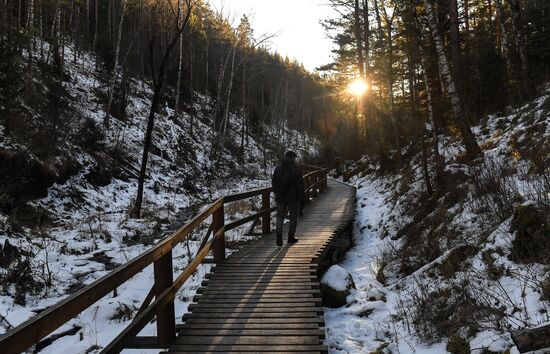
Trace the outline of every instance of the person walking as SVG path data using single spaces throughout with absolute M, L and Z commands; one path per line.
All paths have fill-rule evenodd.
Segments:
M 297 155 L 292 151 L 287 151 L 279 166 L 275 168 L 272 179 L 272 186 L 275 194 L 276 208 L 276 234 L 277 238 L 276 242 L 278 246 L 282 246 L 282 242 L 283 223 L 287 213 L 290 213 L 290 221 L 288 233 L 288 243 L 291 244 L 298 242 L 295 236 L 297 226 L 298 216 L 300 209 L 300 202 L 304 197 L 304 184 L 302 170 L 296 164 L 296 159 Z

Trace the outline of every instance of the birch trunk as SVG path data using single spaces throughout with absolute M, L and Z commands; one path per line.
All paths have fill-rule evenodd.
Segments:
M 466 122 L 467 120 L 464 114 L 464 109 L 451 74 L 450 66 L 445 51 L 444 46 L 438 26 L 433 6 L 429 0 L 423 0 L 425 7 L 425 11 L 436 49 L 438 60 L 439 70 L 444 82 L 446 90 L 449 96 L 453 113 L 454 120 L 460 130 L 463 143 L 470 158 L 480 155 L 481 151 L 469 126 Z
M 444 168 L 443 161 L 439 148 L 439 141 L 437 133 L 437 127 L 434 115 L 432 95 L 431 94 L 431 86 L 429 82 L 429 78 L 426 69 L 427 61 L 425 57 L 422 52 L 422 62 L 421 66 L 422 72 L 426 93 L 428 116 L 431 126 L 433 146 L 434 157 L 436 170 L 436 174 L 438 181 L 442 181 Z
M 174 119 L 177 119 L 179 116 L 179 106 L 180 92 L 181 80 L 181 76 L 183 57 L 183 36 L 180 37 L 179 46 L 179 50 L 178 67 L 176 81 L 175 106 L 174 104 Z
M 194 71 L 193 67 L 194 59 L 193 55 L 194 51 L 193 46 L 193 38 L 194 37 L 190 36 L 190 41 L 189 46 L 190 44 L 189 57 L 190 61 L 189 65 L 190 77 L 189 82 L 190 80 L 190 103 L 191 107 L 190 122 L 189 121 L 190 130 L 189 130 L 192 136 L 193 135 L 194 119 L 195 110 L 194 109 Z
M 235 56 L 236 48 L 233 46 L 232 53 L 230 77 L 226 94 L 226 100 L 224 110 L 223 126 L 222 135 L 222 143 L 221 150 L 222 152 L 225 144 L 225 139 L 229 118 L 229 112 L 230 102 L 233 84 L 235 71 Z
M 246 61 L 243 62 L 242 75 L 242 103 L 241 114 L 242 118 L 241 129 L 241 147 L 240 145 L 241 151 L 245 152 L 244 151 L 244 143 L 246 131 L 246 76 Z
M 121 17 L 118 28 L 116 45 L 115 49 L 115 53 L 114 64 L 110 82 L 108 98 L 104 121 L 103 121 L 105 128 L 109 128 L 110 112 L 112 104 L 113 97 L 115 86 L 119 61 L 120 51 L 122 32 L 125 14 L 127 0 L 121 0 L 122 4 Z

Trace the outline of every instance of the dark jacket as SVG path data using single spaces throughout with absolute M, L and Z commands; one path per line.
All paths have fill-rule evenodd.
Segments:
M 272 181 L 272 185 L 276 198 L 276 203 L 295 203 L 300 201 L 304 196 L 304 184 L 302 170 L 295 164 L 293 159 L 284 157 L 282 161 L 281 165 L 277 166 L 273 174 Z

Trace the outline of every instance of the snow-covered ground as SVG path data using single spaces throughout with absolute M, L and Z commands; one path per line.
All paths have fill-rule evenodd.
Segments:
M 411 169 L 397 176 L 378 172 L 354 177 L 348 182 L 357 187 L 357 207 L 354 228 L 354 245 L 340 265 L 350 273 L 357 288 L 347 297 L 348 304 L 338 309 L 324 308 L 327 328 L 327 342 L 332 353 L 448 353 L 449 338 L 422 322 L 422 315 L 429 316 L 438 311 L 445 315 L 437 320 L 442 327 L 447 322 L 466 323 L 452 336 L 464 340 L 472 353 L 502 352 L 519 353 L 511 338 L 511 331 L 550 323 L 549 302 L 541 298 L 542 281 L 550 275 L 549 266 L 536 263 L 518 263 L 510 259 L 515 235 L 510 229 L 512 214 L 499 221 L 494 210 L 484 210 L 471 182 L 476 173 L 486 172 L 496 163 L 500 179 L 508 192 L 518 194 L 517 199 L 510 198 L 512 212 L 517 205 L 544 204 L 544 194 L 534 192 L 541 183 L 542 176 L 534 174 L 528 152 L 550 143 L 550 90 L 542 96 L 517 109 L 507 109 L 507 115 L 491 115 L 479 126 L 473 129 L 484 151 L 485 161 L 472 167 L 461 163 L 462 148 L 456 140 L 446 137 L 440 146 L 445 158 L 447 173 L 456 177 L 450 183 L 460 191 L 454 202 L 448 202 L 449 195 L 440 197 L 432 211 L 415 222 L 422 227 L 405 235 L 413 223 L 413 218 L 424 206 L 418 201 L 425 190 L 419 157 L 414 158 Z M 432 248 L 433 259 L 423 260 L 409 254 L 408 243 L 417 245 L 413 253 L 431 251 L 420 247 Z M 458 173 L 464 173 L 468 178 L 460 178 Z M 468 319 L 459 316 L 465 312 Z
M 151 93 L 149 84 L 132 79 L 126 120 L 111 118 L 109 128 L 100 142 L 104 147 L 101 152 L 84 149 L 69 137 L 60 148 L 64 154 L 76 160 L 80 168 L 65 181 L 50 186 L 47 197 L 27 203 L 34 210 L 45 211 L 50 221 L 45 225 L 34 227 L 14 224 L 11 216 L 0 213 L 0 245 L 9 244 L 24 252 L 19 259 L 28 263 L 29 272 L 36 283 L 35 288 L 19 289 L 14 284 L 4 285 L 0 297 L 0 333 L 19 324 L 80 288 L 96 280 L 114 268 L 141 254 L 153 244 L 176 229 L 218 197 L 270 184 L 270 172 L 277 161 L 279 127 L 263 125 L 263 135 L 250 136 L 244 150 L 240 150 L 241 118 L 231 113 L 226 148 L 221 156 L 212 153 L 212 144 L 216 139 L 212 124 L 213 103 L 206 97 L 197 94 L 194 105 L 195 116 L 185 113 L 174 119 L 172 109 L 166 106 L 156 117 L 152 151 L 149 158 L 141 219 L 131 219 L 128 214 L 137 190 L 136 176 L 139 167 Z M 44 349 L 40 353 L 96 353 L 128 325 L 153 283 L 153 270 L 151 266 L 119 287 L 116 293 L 105 297 L 54 332 L 62 332 L 77 326 L 81 328 L 76 334 L 62 337 Z M 82 52 L 75 63 L 67 60 L 66 69 L 71 79 L 63 84 L 70 97 L 70 107 L 78 115 L 65 126 L 69 136 L 78 136 L 87 119 L 100 128 L 104 117 L 103 103 L 98 99 L 97 92 L 107 89 L 95 77 L 94 57 Z M 89 173 L 97 169 L 98 161 L 108 157 L 106 151 L 120 151 L 126 170 L 126 178 L 114 178 L 105 186 L 89 183 Z M 283 140 L 286 148 L 296 150 L 301 157 L 314 157 L 320 149 L 319 140 L 308 135 L 285 127 Z M 174 248 L 174 274 L 178 275 L 198 249 L 206 230 L 203 224 L 188 242 Z M 203 264 L 178 294 L 175 305 L 178 318 L 186 312 L 187 307 L 209 266 Z M 226 215 L 227 219 L 235 219 L 260 206 L 258 199 L 227 206 Z M 28 150 L 1 131 L 0 148 L 4 151 Z M 250 225 L 227 232 L 226 240 L 231 244 L 246 240 L 244 233 Z M 155 323 L 149 323 L 140 335 L 152 335 L 156 332 Z M 17 263 L 5 268 L 0 267 L 0 275 L 4 276 L 15 269 Z M 154 353 L 159 351 L 139 350 L 129 352 Z M 73 57 L 68 46 L 66 56 Z

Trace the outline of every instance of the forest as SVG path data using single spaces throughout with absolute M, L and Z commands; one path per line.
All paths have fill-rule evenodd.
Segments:
M 324 306 L 329 351 L 336 353 L 520 353 L 517 332 L 550 323 L 550 67 L 550 3 L 546 0 L 328 0 L 321 2 L 333 15 L 319 20 L 333 46 L 330 60 L 313 71 L 271 48 L 276 32 L 260 33 L 253 28 L 252 15 L 236 16 L 203 0 L 4 0 L 0 7 L 0 333 L 7 332 L 52 304 L 133 259 L 175 231 L 220 196 L 270 185 L 272 170 L 287 150 L 297 151 L 301 164 L 323 164 L 333 180 L 355 187 L 357 192 L 352 237 L 347 256 L 335 265 L 349 282 L 344 307 Z M 43 351 L 52 353 L 69 348 L 75 352 L 97 352 L 113 338 L 109 325 L 130 323 L 146 293 L 134 283 L 116 291 L 117 303 L 106 299 L 65 324 L 76 330 Z M 174 268 L 184 269 L 203 246 L 197 231 L 213 231 L 203 223 L 187 242 L 178 245 Z M 245 247 L 256 223 L 247 231 L 242 228 L 225 235 L 230 253 Z M 204 274 L 194 273 L 192 279 L 176 297 L 177 307 L 188 306 Z M 259 212 L 260 199 L 226 209 L 226 219 L 235 221 L 248 208 Z M 154 281 L 150 269 L 135 281 Z

